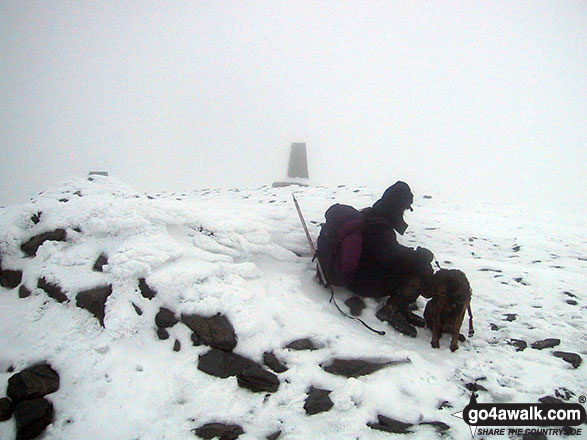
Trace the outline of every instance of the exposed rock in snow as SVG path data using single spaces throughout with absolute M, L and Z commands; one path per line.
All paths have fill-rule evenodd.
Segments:
M 25 243 L 20 246 L 21 250 L 27 255 L 32 257 L 36 256 L 38 249 L 47 241 L 65 241 L 67 237 L 66 231 L 60 228 L 55 230 L 42 233 L 31 238 Z
M 329 395 L 332 391 L 311 386 L 307 394 L 307 397 L 304 405 L 304 409 L 308 415 L 313 415 L 330 410 L 334 405 L 334 404 L 330 398 Z
M 389 366 L 410 363 L 409 359 L 394 361 L 371 361 L 359 359 L 340 359 L 336 358 L 329 361 L 325 364 L 321 365 L 322 369 L 332 374 L 339 375 L 346 377 L 357 377 L 370 374 Z
M 9 420 L 12 416 L 14 408 L 14 404 L 13 403 L 9 398 L 3 397 L 5 398 L 0 398 L 0 421 L 4 421 Z
M 53 420 L 54 414 L 53 404 L 48 400 L 44 398 L 38 398 L 31 400 L 25 400 L 16 404 L 14 411 L 14 415 L 16 422 L 17 433 L 16 440 L 30 440 L 35 438 L 40 435 Z
M 233 424 L 215 423 L 209 423 L 198 428 L 194 430 L 195 434 L 200 437 L 204 439 L 209 439 L 218 438 L 221 440 L 234 440 L 238 438 L 244 432 L 241 426 Z
M 232 351 L 237 344 L 237 337 L 234 328 L 226 316 L 219 313 L 210 317 L 205 317 L 194 314 L 182 314 L 181 319 L 197 336 L 199 341 L 204 344 L 221 350 Z
M 551 348 L 559 345 L 561 341 L 560 339 L 554 338 L 548 338 L 546 339 L 537 341 L 531 344 L 531 348 L 541 350 L 547 348 Z
M 56 371 L 49 365 L 45 363 L 40 363 L 27 368 L 9 378 L 8 383 L 7 394 L 15 404 L 23 400 L 28 400 L 38 398 L 54 392 L 59 389 L 60 379 Z
M 112 285 L 107 285 L 109 286 L 97 287 L 79 292 L 76 297 L 76 305 L 79 307 L 87 310 L 97 318 L 102 326 L 104 326 L 105 309 L 105 305 L 108 298 L 112 293 Z
M 38 280 L 37 287 L 42 289 L 52 298 L 61 303 L 68 301 L 68 297 L 64 293 L 59 285 L 49 282 L 43 277 Z

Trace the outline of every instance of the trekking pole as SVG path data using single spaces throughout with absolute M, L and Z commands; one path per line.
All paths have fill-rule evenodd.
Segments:
M 330 302 L 334 302 L 335 305 L 340 312 L 345 316 L 351 319 L 357 320 L 362 323 L 365 327 L 374 332 L 380 335 L 385 335 L 385 331 L 378 330 L 374 329 L 367 324 L 359 318 L 351 316 L 347 314 L 339 307 L 334 298 L 334 291 L 333 287 L 329 284 L 324 274 L 322 267 L 318 258 L 316 260 L 318 271 L 327 288 L 328 288 L 331 294 Z M 317 255 L 315 247 L 302 213 L 297 200 L 294 193 L 292 193 L 293 200 L 299 217 L 312 253 L 312 257 L 315 258 Z

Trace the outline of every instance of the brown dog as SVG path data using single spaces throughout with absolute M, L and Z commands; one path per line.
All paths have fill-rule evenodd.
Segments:
M 453 352 L 457 350 L 460 333 L 460 329 L 467 309 L 469 310 L 470 317 L 469 326 L 469 336 L 472 336 L 472 316 L 470 310 L 470 301 L 472 293 L 469 283 L 464 273 L 459 270 L 455 270 L 441 269 L 433 275 L 427 287 L 428 293 L 426 296 L 433 298 L 427 303 L 424 313 L 424 318 L 428 327 L 431 329 L 433 334 L 431 344 L 433 348 L 439 348 L 439 341 L 442 333 L 447 333 L 452 334 L 452 338 L 450 348 Z

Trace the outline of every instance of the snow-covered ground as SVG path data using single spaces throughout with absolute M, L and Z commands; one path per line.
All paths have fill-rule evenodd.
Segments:
M 23 270 L 23 283 L 33 295 L 19 299 L 18 289 L 0 289 L 0 398 L 4 395 L 11 365 L 16 372 L 37 361 L 48 360 L 61 376 L 61 389 L 47 397 L 55 404 L 55 419 L 43 439 L 194 439 L 193 429 L 209 422 L 237 423 L 245 429 L 240 439 L 261 439 L 281 429 L 280 439 L 384 439 L 391 435 L 366 426 L 382 414 L 404 422 L 441 421 L 451 426 L 444 438 L 464 439 L 471 435 L 466 423 L 450 415 L 463 409 L 471 396 L 465 385 L 476 381 L 488 390 L 480 392 L 479 402 L 533 402 L 542 397 L 571 391 L 573 403 L 585 390 L 585 365 L 576 369 L 551 353 L 558 350 L 587 355 L 585 329 L 586 223 L 562 218 L 533 218 L 530 214 L 489 206 L 465 206 L 418 194 L 403 244 L 431 248 L 442 267 L 463 269 L 472 284 L 476 335 L 451 354 L 445 335 L 438 350 L 430 347 L 431 331 L 419 329 L 417 339 L 406 338 L 375 318 L 377 303 L 369 299 L 361 317 L 374 328 L 387 330 L 383 337 L 342 316 L 328 300 L 328 291 L 316 283 L 308 245 L 290 196 L 294 189 L 315 240 L 326 209 L 336 201 L 362 208 L 372 204 L 381 195 L 366 188 L 291 187 L 223 190 L 203 189 L 180 194 L 140 194 L 113 178 L 96 176 L 65 181 L 25 204 L 0 209 L 0 248 L 3 268 Z M 290 369 L 279 374 L 280 388 L 269 397 L 238 387 L 236 377 L 221 379 L 197 370 L 198 356 L 210 350 L 206 345 L 192 346 L 188 327 L 180 323 L 169 329 L 170 338 L 162 341 L 156 336 L 155 316 L 161 307 L 208 316 L 220 312 L 229 318 L 239 338 L 234 352 L 261 363 L 264 351 L 273 351 Z M 324 372 L 319 365 L 332 358 L 409 359 L 410 363 L 388 367 L 369 375 L 349 379 Z M 76 292 L 109 283 L 114 289 L 106 304 L 105 329 L 91 314 L 75 305 Z M 332 390 L 333 409 L 308 417 L 303 408 L 309 386 Z M 67 229 L 67 242 L 45 241 L 34 258 L 24 256 L 19 246 L 35 235 L 58 228 Z M 39 278 L 61 285 L 70 302 L 58 303 L 36 286 Z M 293 351 L 284 348 L 290 341 L 309 336 L 324 347 L 314 351 Z M 412 428 L 411 438 L 434 439 L 440 436 L 432 426 L 422 425 Z M 554 349 L 535 350 L 529 344 L 547 338 L 560 338 L 561 344 Z M 158 293 L 151 301 L 139 294 L 138 279 L 143 278 Z M 0 438 L 14 438 L 14 420 L 0 423 Z M 91 270 L 100 253 L 109 257 L 102 273 Z M 511 338 L 527 341 L 529 347 L 519 352 L 508 343 Z M 351 293 L 339 288 L 336 295 L 341 308 Z M 179 352 L 172 351 L 176 340 L 182 345 Z M 37 225 L 30 218 L 41 211 Z M 438 407 L 448 401 L 452 407 Z M 425 301 L 419 300 L 421 314 Z

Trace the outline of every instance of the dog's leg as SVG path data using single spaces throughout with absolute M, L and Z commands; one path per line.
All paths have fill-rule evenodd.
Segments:
M 458 349 L 458 345 L 460 333 L 460 328 L 461 328 L 465 313 L 467 309 L 469 302 L 467 302 L 463 307 L 463 308 L 457 319 L 455 321 L 453 325 L 452 334 L 452 338 L 450 348 L 452 352 L 456 351 Z
M 431 346 L 434 348 L 439 348 L 440 346 L 439 341 L 441 337 L 442 333 L 442 328 L 440 320 L 439 312 L 437 314 L 435 309 L 435 315 L 433 318 L 432 337 Z

